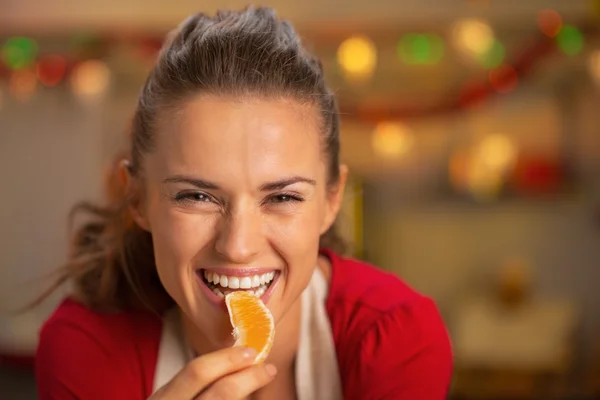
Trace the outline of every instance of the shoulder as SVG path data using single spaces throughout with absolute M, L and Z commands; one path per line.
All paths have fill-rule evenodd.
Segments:
M 364 262 L 341 257 L 331 252 L 326 252 L 333 266 L 327 308 L 330 319 L 345 391 L 355 393 L 361 393 L 362 398 L 388 398 L 396 396 L 418 399 L 443 399 L 446 394 L 451 379 L 452 357 L 449 337 L 442 318 L 434 301 L 414 290 L 395 275 L 381 270 Z
M 153 376 L 161 333 L 161 323 L 159 318 L 146 313 L 136 312 L 126 312 L 107 314 L 96 312 L 73 300 L 68 299 L 63 301 L 45 323 L 41 329 L 36 357 L 36 377 L 40 399 L 69 398 L 122 398 L 145 398 L 149 382 Z M 96 378 L 102 376 L 102 381 Z
M 378 326 L 385 329 L 393 330 L 412 331 L 424 329 L 431 325 L 443 327 L 442 319 L 433 300 L 419 293 L 413 289 L 394 274 L 383 271 L 376 267 L 362 261 L 342 257 L 325 249 L 322 253 L 329 258 L 332 268 L 329 295 L 327 301 L 327 308 L 335 332 L 339 330 L 347 335 L 355 334 L 360 339 L 365 332 Z
M 426 312 L 432 312 L 431 305 L 435 309 L 432 301 L 413 289 L 394 274 L 382 270 L 363 261 L 342 257 L 330 251 L 325 250 L 321 252 L 328 257 L 332 266 L 331 271 L 330 290 L 327 302 L 328 311 L 335 315 L 343 310 L 352 309 L 360 312 L 352 316 L 367 319 L 366 323 L 373 322 L 382 316 L 387 315 L 391 312 L 398 312 L 402 310 L 408 312 L 412 309 L 424 308 Z
M 65 299 L 43 325 L 40 334 L 40 347 L 50 341 L 55 345 L 67 342 L 70 337 L 85 337 L 89 339 L 88 344 L 94 344 L 108 353 L 120 354 L 124 356 L 132 352 L 132 345 L 142 340 L 153 338 L 157 343 L 160 338 L 161 324 L 160 318 L 149 313 L 133 311 L 124 312 L 106 313 L 97 312 L 72 299 Z

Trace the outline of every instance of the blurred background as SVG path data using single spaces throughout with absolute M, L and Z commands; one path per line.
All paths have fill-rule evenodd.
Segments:
M 584 0 L 346 0 L 343 4 L 329 0 L 266 0 L 257 4 L 275 7 L 280 15 L 293 21 L 309 47 L 321 57 L 331 86 L 338 94 L 343 118 L 343 158 L 353 172 L 339 226 L 351 245 L 351 254 L 398 274 L 411 285 L 437 301 L 452 337 L 456 365 L 452 399 L 600 399 L 600 1 Z M 50 282 L 43 278 L 61 264 L 66 255 L 68 210 L 79 199 L 102 199 L 102 179 L 115 154 L 124 147 L 127 124 L 135 106 L 137 95 L 166 32 L 191 13 L 246 6 L 242 0 L 178 0 L 84 1 L 0 0 L 0 307 L 5 311 L 24 305 Z M 0 312 L 0 399 L 35 399 L 31 365 L 38 329 L 61 296 L 61 292 L 40 307 L 21 315 Z

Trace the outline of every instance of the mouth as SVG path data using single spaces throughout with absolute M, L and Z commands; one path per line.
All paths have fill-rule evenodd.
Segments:
M 200 269 L 197 272 L 202 281 L 212 294 L 223 300 L 227 294 L 236 291 L 245 291 L 262 299 L 266 294 L 271 292 L 279 276 L 280 272 L 275 270 L 265 271 L 264 269 L 253 271 L 246 268 L 243 272 L 231 273 L 220 273 L 205 269 Z

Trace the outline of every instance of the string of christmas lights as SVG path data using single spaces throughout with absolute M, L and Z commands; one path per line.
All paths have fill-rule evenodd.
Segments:
M 524 49 L 512 60 L 507 60 L 504 44 L 497 38 L 491 25 L 485 20 L 471 18 L 455 21 L 447 37 L 425 32 L 406 33 L 399 38 L 396 47 L 396 56 L 399 61 L 408 65 L 432 65 L 442 62 L 449 50 L 448 42 L 452 42 L 454 51 L 458 53 L 468 62 L 474 63 L 489 72 L 486 80 L 476 82 L 466 81 L 458 92 L 434 105 L 418 108 L 392 103 L 374 106 L 351 103 L 341 103 L 343 113 L 366 121 L 377 122 L 384 120 L 420 117 L 455 111 L 479 104 L 493 95 L 509 93 L 532 72 L 533 67 L 555 51 L 560 51 L 567 56 L 574 56 L 583 52 L 586 35 L 596 33 L 597 27 L 578 28 L 563 22 L 561 15 L 554 10 L 546 9 L 538 13 L 536 21 L 539 31 L 538 37 L 532 45 Z M 110 54 L 112 48 L 125 45 L 134 52 L 140 62 L 149 65 L 153 63 L 162 43 L 162 37 L 157 35 L 117 36 L 75 35 L 70 41 L 67 52 L 48 52 L 40 49 L 39 43 L 33 38 L 16 36 L 5 39 L 0 48 L 0 81 L 8 81 L 8 94 L 21 101 L 26 101 L 34 95 L 38 84 L 53 88 L 69 82 L 74 94 L 83 97 L 92 97 L 106 90 L 110 81 L 111 70 L 104 61 Z M 378 45 L 366 36 L 356 35 L 342 42 L 338 48 L 337 57 L 341 72 L 349 82 L 368 81 L 377 70 Z M 600 82 L 600 52 L 591 52 L 589 65 L 592 77 Z

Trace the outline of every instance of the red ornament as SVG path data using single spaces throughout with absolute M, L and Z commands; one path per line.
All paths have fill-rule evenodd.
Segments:
M 522 157 L 518 162 L 514 172 L 512 182 L 516 191 L 521 194 L 532 195 L 547 195 L 558 194 L 564 186 L 565 180 L 564 165 L 558 160 L 540 156 Z
M 547 36 L 552 38 L 558 35 L 562 27 L 563 23 L 561 15 L 555 10 L 551 9 L 544 9 L 539 12 L 537 19 L 538 25 L 543 34 Z
M 39 81 L 46 86 L 53 87 L 59 84 L 65 76 L 67 69 L 67 62 L 63 57 L 56 55 L 49 55 L 40 59 L 37 64 L 36 69 L 37 76 Z

